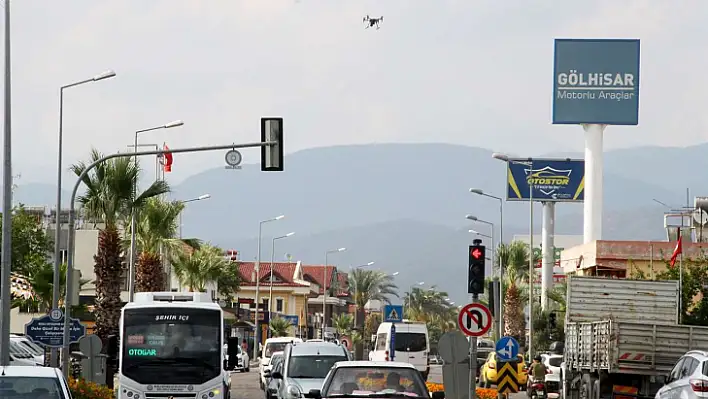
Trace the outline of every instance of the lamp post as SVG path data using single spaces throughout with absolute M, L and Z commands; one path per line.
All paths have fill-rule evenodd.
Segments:
M 333 250 L 329 250 L 325 252 L 325 260 L 323 282 L 323 310 L 322 315 L 323 313 L 322 330 L 322 339 L 326 338 L 325 337 L 325 333 L 327 324 L 326 321 L 326 311 L 327 289 L 327 277 L 328 257 L 330 253 L 335 253 L 342 252 L 346 251 L 346 248 L 342 247 Z
M 534 260 L 533 249 L 533 182 L 531 179 L 529 182 L 529 238 L 529 322 L 528 355 L 528 359 L 532 358 L 533 351 L 532 347 L 533 325 L 533 307 L 534 297 L 533 292 L 534 276 L 535 272 L 533 258 Z M 529 166 L 532 171 L 533 168 L 533 159 L 529 158 L 527 162 L 511 160 L 507 155 L 499 153 L 493 153 L 493 158 L 508 163 L 514 163 Z
M 55 226 L 54 258 L 53 279 L 53 285 L 52 308 L 58 308 L 60 294 L 61 252 L 60 248 L 61 228 L 61 207 L 63 163 L 63 106 L 64 90 L 73 87 L 103 80 L 116 76 L 115 71 L 109 70 L 91 78 L 71 83 L 60 87 L 59 127 L 58 136 L 57 167 L 57 182 Z M 51 353 L 51 363 L 52 367 L 59 367 L 57 348 L 52 348 Z
M 420 281 L 413 284 L 411 284 L 408 297 L 408 308 L 409 312 L 411 311 L 412 307 L 413 291 L 414 287 L 418 286 L 422 286 L 426 283 L 424 281 Z M 404 315 L 405 313 L 405 308 L 404 310 Z
M 500 252 L 498 253 L 495 247 L 495 258 L 497 258 L 499 263 L 499 293 L 498 297 L 499 309 L 499 337 L 504 336 L 504 321 L 503 314 L 504 310 L 503 306 L 504 292 L 504 268 L 502 256 L 499 256 Z M 503 230 L 503 198 L 489 194 L 480 189 L 474 188 L 470 188 L 468 192 L 493 199 L 499 201 L 499 246 L 502 246 L 504 241 Z
M 178 201 L 179 202 L 183 204 L 191 202 L 199 201 L 204 200 L 211 198 L 210 194 L 203 194 L 198 197 L 190 199 Z M 182 229 L 183 225 L 182 220 L 182 212 L 180 212 L 179 215 L 179 239 L 183 238 Z
M 160 170 L 159 172 L 160 167 L 159 156 L 155 156 L 155 181 L 158 181 L 160 178 Z M 152 148 L 156 150 L 159 150 L 160 146 L 158 144 L 152 143 L 150 144 L 139 144 L 138 143 L 137 148 L 141 148 L 148 147 Z M 133 144 L 126 146 L 130 149 L 131 149 L 135 148 Z
M 254 327 L 254 336 L 253 359 L 257 359 L 258 348 L 260 344 L 259 317 L 259 285 L 260 277 L 259 279 L 260 268 L 261 252 L 262 230 L 263 225 L 267 223 L 283 219 L 286 215 L 280 215 L 273 218 L 263 220 L 259 222 L 257 250 L 257 257 L 255 267 L 256 284 L 255 289 L 255 303 L 256 305 Z
M 273 270 L 274 266 L 274 262 L 275 242 L 278 240 L 293 236 L 296 232 L 291 232 L 284 235 L 275 237 L 272 238 L 271 258 L 270 263 L 270 276 L 269 299 L 269 318 L 272 314 L 273 310 L 273 278 L 274 274 Z
M 134 204 L 131 210 L 131 230 L 130 243 L 129 266 L 129 301 L 133 301 L 134 297 L 135 281 L 135 269 L 136 247 L 136 218 L 137 214 Z M 163 125 L 136 131 L 134 135 L 134 153 L 137 154 L 138 148 L 138 135 L 142 133 L 162 129 L 167 129 L 181 126 L 185 123 L 181 120 L 177 120 Z M 137 180 L 136 182 L 136 187 L 133 187 L 134 193 L 133 197 L 135 197 L 137 190 Z M 137 168 L 137 155 L 135 155 L 134 158 L 134 162 Z
M 484 220 L 480 219 L 473 215 L 466 215 L 466 219 L 476 222 L 482 223 L 490 226 L 491 234 L 489 237 L 491 241 L 491 245 L 493 254 L 492 258 L 493 260 L 496 253 L 495 249 L 494 251 L 495 245 L 495 241 L 494 237 L 495 237 L 494 233 L 495 229 L 494 223 Z M 471 230 L 470 232 L 471 232 L 475 230 Z
M 350 267 L 353 269 L 360 269 L 369 267 L 375 264 L 375 262 L 373 261 L 357 266 Z
M 472 229 L 471 228 L 468 232 L 476 235 L 491 239 L 492 237 L 489 235 L 484 234 Z

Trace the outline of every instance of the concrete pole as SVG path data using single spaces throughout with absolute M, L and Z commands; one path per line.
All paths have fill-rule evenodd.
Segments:
M 12 192 L 13 179 L 12 175 L 11 112 L 11 71 L 10 26 L 10 0 L 5 0 L 5 47 L 4 51 L 5 55 L 4 96 L 4 111 L 3 190 L 2 223 L 2 247 L 1 262 L 2 268 L 1 297 L 2 307 L 0 345 L 0 365 L 5 366 L 9 365 L 10 360 L 9 355 L 10 331 L 11 292 L 10 288 L 11 280 L 11 268 Z
M 585 183 L 584 206 L 584 244 L 601 239 L 602 231 L 603 195 L 603 136 L 606 125 L 594 124 L 584 124 L 583 128 L 585 132 Z
M 554 234 L 555 212 L 555 202 L 543 202 L 542 215 L 543 219 L 542 230 L 542 267 L 541 290 L 541 302 L 542 310 L 548 310 L 549 303 L 548 298 L 548 291 L 553 289 L 553 271 L 555 263 L 554 252 Z

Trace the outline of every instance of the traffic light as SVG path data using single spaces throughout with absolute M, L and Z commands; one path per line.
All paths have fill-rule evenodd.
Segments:
M 473 245 L 469 245 L 469 257 L 468 280 L 468 294 L 480 294 L 484 293 L 485 267 L 485 260 L 486 250 L 485 246 L 481 245 L 481 240 L 475 240 Z
M 283 118 L 265 117 L 261 119 L 261 143 L 272 142 L 276 143 L 272 145 L 265 145 L 261 147 L 261 171 L 283 171 L 283 160 L 284 156 L 283 141 Z

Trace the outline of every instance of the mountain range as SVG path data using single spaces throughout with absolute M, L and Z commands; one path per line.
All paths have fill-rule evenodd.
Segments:
M 272 237 L 294 231 L 296 235 L 276 242 L 275 260 L 283 260 L 287 255 L 310 264 L 324 264 L 326 250 L 346 247 L 347 251 L 329 255 L 329 262 L 345 269 L 375 260 L 374 267 L 393 273 L 402 292 L 421 280 L 449 292 L 454 300 L 461 301 L 465 299 L 466 247 L 473 237 L 466 231 L 472 228 L 489 235 L 489 226 L 468 221 L 464 215 L 471 214 L 499 225 L 499 204 L 496 200 L 469 193 L 469 187 L 475 187 L 497 196 L 505 196 L 505 164 L 492 158 L 490 150 L 449 144 L 400 144 L 396 143 L 330 147 L 305 150 L 286 155 L 284 173 L 261 173 L 258 165 L 244 165 L 242 170 L 211 169 L 194 175 L 173 187 L 172 198 L 194 198 L 209 192 L 211 199 L 188 203 L 183 216 L 184 237 L 198 237 L 225 248 L 239 250 L 243 260 L 255 259 L 259 221 L 285 214 L 285 219 L 263 225 L 262 261 L 270 261 Z M 652 200 L 678 207 L 686 204 L 686 190 L 695 195 L 706 194 L 700 171 L 708 168 L 708 144 L 682 148 L 642 147 L 605 151 L 603 239 L 667 239 L 662 220 L 665 207 Z M 529 204 L 504 202 L 504 235 L 507 240 L 515 234 L 529 234 Z M 49 205 L 55 202 L 55 186 L 33 182 L 16 187 L 14 201 L 28 205 Z M 582 234 L 582 204 L 558 204 L 556 212 L 556 234 Z M 583 158 L 579 153 L 556 153 L 540 157 Z M 541 206 L 535 205 L 535 232 L 540 232 Z

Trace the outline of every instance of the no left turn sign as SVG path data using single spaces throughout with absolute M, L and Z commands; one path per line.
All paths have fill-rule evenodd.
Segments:
M 493 319 L 491 312 L 485 305 L 478 303 L 472 303 L 463 307 L 460 312 L 458 318 L 458 324 L 462 332 L 466 335 L 476 337 L 482 336 L 490 330 Z

